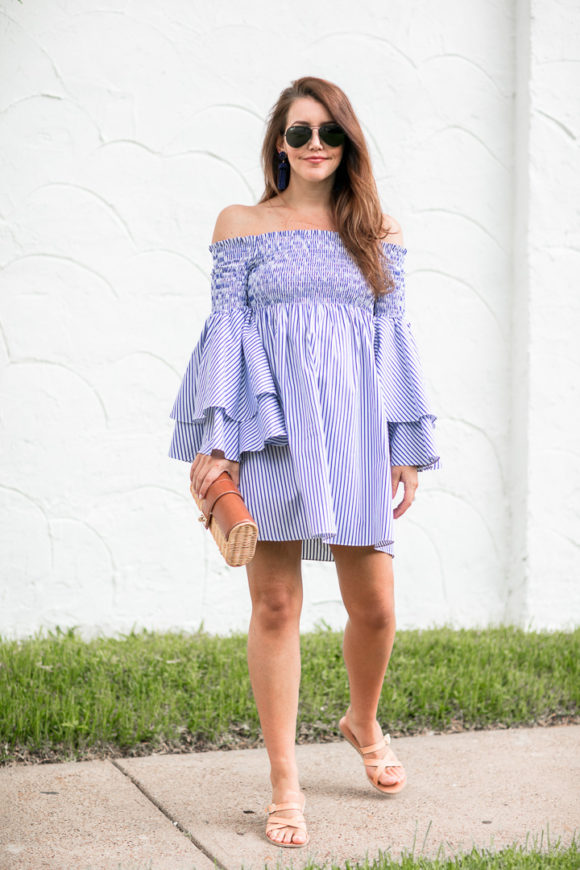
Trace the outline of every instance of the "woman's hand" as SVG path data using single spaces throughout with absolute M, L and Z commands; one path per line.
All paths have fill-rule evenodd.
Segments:
M 418 473 L 417 466 L 391 466 L 392 486 L 392 496 L 394 500 L 400 482 L 402 481 L 404 485 L 404 496 L 402 500 L 396 507 L 393 513 L 395 519 L 401 516 L 410 506 L 414 499 L 418 483 Z
M 227 471 L 230 475 L 235 485 L 239 487 L 239 462 L 226 460 L 223 451 L 213 450 L 211 456 L 206 454 L 198 453 L 195 458 L 190 470 L 190 479 L 195 491 L 201 499 L 205 498 L 208 489 L 211 485 L 223 471 Z

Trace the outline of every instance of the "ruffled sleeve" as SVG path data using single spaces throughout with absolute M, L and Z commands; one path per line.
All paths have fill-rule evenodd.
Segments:
M 267 356 L 247 302 L 247 281 L 253 254 L 251 237 L 236 237 L 218 241 L 208 246 L 213 258 L 211 278 L 212 310 L 205 322 L 188 364 L 170 414 L 175 423 L 169 453 L 170 457 L 192 462 L 198 453 L 211 455 L 213 450 L 223 451 L 226 459 L 239 462 L 242 451 L 262 450 L 266 443 L 288 443 L 284 418 Z
M 375 321 L 375 358 L 382 392 L 384 408 L 388 424 L 391 465 L 416 465 L 420 471 L 440 468 L 440 458 L 434 437 L 435 422 L 437 418 L 431 409 L 417 347 L 405 310 L 405 288 L 404 259 L 407 249 L 397 245 L 388 244 L 388 253 L 395 284 L 395 291 L 376 299 L 374 308 Z

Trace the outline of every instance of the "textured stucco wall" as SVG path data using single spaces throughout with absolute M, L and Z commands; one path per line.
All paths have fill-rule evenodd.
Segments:
M 527 194 L 521 205 L 517 245 L 520 283 L 527 299 L 515 312 L 522 334 L 519 386 L 526 396 L 527 412 L 519 441 L 527 496 L 519 504 L 517 521 L 525 530 L 520 575 L 524 596 L 520 598 L 524 623 L 552 628 L 580 623 L 580 449 L 578 435 L 580 412 L 580 106 L 580 6 L 577 0 L 533 0 L 529 8 L 529 48 L 522 64 L 528 75 L 527 119 L 517 131 L 522 154 L 527 151 L 528 159 L 520 162 L 526 177 L 518 180 Z
M 322 1 L 301 17 L 267 3 L 150 2 L 5 0 L 0 5 L 0 634 L 22 636 L 42 627 L 81 625 L 84 632 L 199 626 L 218 632 L 247 627 L 249 607 L 245 569 L 225 566 L 189 495 L 189 465 L 167 458 L 173 397 L 209 309 L 210 238 L 217 211 L 231 202 L 254 203 L 263 191 L 259 155 L 265 116 L 282 88 L 297 75 L 317 74 L 335 81 L 347 91 L 368 137 L 384 209 L 402 222 L 406 247 L 408 308 L 432 396 L 443 469 L 422 474 L 415 504 L 398 522 L 395 567 L 399 627 L 481 625 L 502 620 L 556 626 L 578 621 L 579 457 L 573 422 L 578 420 L 576 341 L 579 312 L 575 283 L 578 255 L 578 36 L 572 0 L 525 3 L 461 3 L 356 3 Z M 304 630 L 321 619 L 338 628 L 345 622 L 333 563 L 304 562 Z

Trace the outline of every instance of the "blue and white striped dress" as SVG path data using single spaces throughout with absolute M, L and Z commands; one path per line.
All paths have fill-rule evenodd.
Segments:
M 436 417 L 430 410 L 418 352 L 405 311 L 404 247 L 383 241 L 397 289 L 377 300 L 336 230 L 296 229 L 222 239 L 208 246 L 214 258 L 211 279 L 212 308 L 193 351 L 169 417 L 175 421 L 169 456 L 192 463 L 196 454 L 222 450 L 227 459 L 240 462 L 239 489 L 259 528 L 258 540 L 302 540 L 302 560 L 334 561 L 329 544 L 370 546 L 394 556 L 394 528 L 390 465 L 417 465 L 421 471 L 441 467 L 433 436 Z

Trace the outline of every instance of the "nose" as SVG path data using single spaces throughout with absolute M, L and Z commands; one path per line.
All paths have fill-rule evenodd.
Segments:
M 319 132 L 317 129 L 313 129 L 311 139 L 309 143 L 310 147 L 314 146 L 317 148 L 321 148 L 321 142 L 319 138 Z

